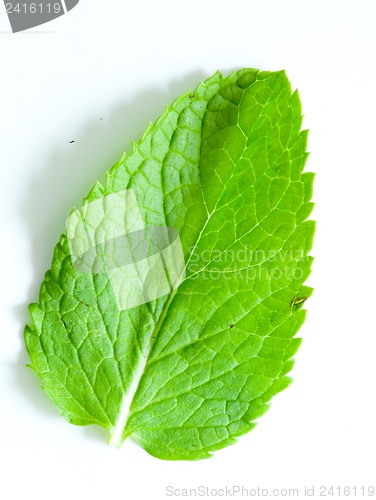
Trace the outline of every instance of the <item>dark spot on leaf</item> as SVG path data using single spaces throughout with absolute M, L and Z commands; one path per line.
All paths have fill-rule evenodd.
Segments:
M 290 306 L 293 307 L 298 307 L 298 306 L 303 304 L 308 298 L 309 297 L 293 297 L 293 298 L 290 303 Z

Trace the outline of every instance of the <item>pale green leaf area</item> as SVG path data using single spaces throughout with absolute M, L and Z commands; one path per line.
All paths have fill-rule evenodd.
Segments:
M 292 91 L 285 73 L 243 69 L 224 78 L 219 72 L 199 85 L 195 91 L 179 97 L 145 133 L 139 142 L 109 171 L 104 187 L 97 183 L 83 203 L 88 203 L 123 190 L 134 190 L 145 225 L 174 227 L 179 233 L 186 263 L 186 277 L 178 288 L 151 302 L 125 310 L 118 310 L 106 271 L 92 274 L 77 271 L 73 265 L 66 236 L 62 236 L 55 249 L 51 268 L 46 274 L 40 290 L 39 303 L 30 305 L 32 324 L 25 329 L 25 340 L 32 367 L 42 380 L 42 386 L 66 420 L 77 425 L 97 424 L 109 430 L 109 442 L 119 446 L 130 436 L 152 455 L 164 459 L 194 460 L 210 457 L 212 452 L 232 444 L 255 426 L 255 422 L 268 408 L 271 398 L 290 384 L 287 374 L 293 366 L 292 358 L 301 343 L 295 336 L 305 318 L 304 305 L 312 290 L 303 284 L 308 276 L 312 259 L 310 255 L 315 223 L 306 220 L 311 211 L 313 173 L 302 173 L 306 160 L 307 131 L 301 131 L 302 113 L 298 93 Z

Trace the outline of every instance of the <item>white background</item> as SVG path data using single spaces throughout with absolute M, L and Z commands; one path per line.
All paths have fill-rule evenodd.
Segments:
M 62 18 L 25 33 L 11 34 L 4 8 L 0 5 L 0 70 L 1 240 L 0 455 L 0 497 L 6 499 L 164 499 L 166 486 L 183 487 L 241 485 L 246 487 L 291 488 L 307 485 L 375 486 L 376 445 L 375 360 L 376 355 L 374 246 L 376 180 L 375 141 L 376 91 L 376 7 L 374 1 L 234 0 L 110 0 L 81 0 L 78 6 Z M 67 215 L 73 206 L 80 206 L 81 198 L 128 147 L 131 139 L 137 140 L 149 121 L 155 119 L 172 99 L 219 69 L 226 73 L 236 68 L 249 66 L 270 70 L 286 69 L 294 88 L 299 87 L 305 116 L 304 127 L 310 129 L 308 170 L 316 172 L 314 219 L 318 222 L 314 248 L 315 264 L 308 284 L 315 287 L 315 295 L 307 302 L 308 318 L 301 331 L 304 341 L 296 357 L 293 386 L 278 396 L 255 430 L 208 460 L 196 462 L 165 462 L 154 458 L 129 440 L 120 451 L 106 445 L 106 434 L 99 429 L 74 427 L 64 421 L 39 387 L 39 379 L 23 365 L 28 361 L 22 341 L 23 325 L 28 321 L 27 304 L 37 300 L 39 285 L 50 264 L 53 247 L 64 230 Z

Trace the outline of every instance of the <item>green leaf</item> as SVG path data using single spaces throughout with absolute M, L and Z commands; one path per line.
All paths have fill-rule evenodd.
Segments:
M 288 385 L 293 356 L 301 342 L 294 337 L 304 320 L 305 312 L 302 308 L 312 289 L 303 285 L 310 271 L 314 222 L 305 220 L 310 215 L 313 174 L 302 173 L 306 159 L 307 131 L 301 131 L 302 115 L 298 93 L 292 91 L 285 73 L 243 69 L 223 78 L 219 72 L 199 85 L 195 91 L 179 97 L 145 133 L 141 140 L 109 171 L 104 187 L 97 183 L 84 202 L 84 209 L 94 202 L 104 207 L 109 196 L 129 190 L 134 193 L 145 227 L 168 227 L 178 231 L 185 264 L 185 280 L 160 297 L 130 308 L 118 306 L 107 267 L 92 273 L 80 271 L 74 263 L 67 237 L 62 236 L 54 252 L 52 265 L 41 286 L 39 304 L 30 305 L 32 325 L 25 328 L 25 341 L 33 369 L 43 381 L 43 387 L 66 420 L 77 425 L 99 424 L 109 430 L 109 442 L 119 446 L 130 435 L 152 455 L 165 459 L 201 459 L 230 444 L 255 426 L 255 420 L 267 410 L 269 400 Z M 107 222 L 112 217 L 109 209 L 104 215 Z

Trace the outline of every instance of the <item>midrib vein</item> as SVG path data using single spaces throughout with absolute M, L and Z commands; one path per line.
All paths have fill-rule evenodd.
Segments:
M 153 331 L 145 354 L 141 354 L 141 359 L 134 376 L 129 389 L 125 394 L 121 405 L 119 415 L 115 425 L 111 431 L 108 443 L 119 447 L 124 440 L 123 436 L 129 417 L 131 413 L 130 409 L 135 395 L 137 391 L 155 341 L 160 331 L 171 304 L 177 292 L 177 288 L 172 291 L 159 319 Z M 206 211 L 207 217 L 202 229 L 199 234 L 182 273 L 183 278 L 192 257 L 211 218 L 216 211 L 226 189 L 226 185 L 223 186 L 223 190 L 210 214 L 207 208 L 205 197 L 202 188 L 201 181 L 200 186 L 202 194 L 203 205 Z M 201 141 L 200 152 L 200 163 L 201 161 L 201 153 L 202 143 Z M 234 173 L 233 171 L 229 179 L 233 177 Z M 182 283 L 183 279 L 178 281 Z

